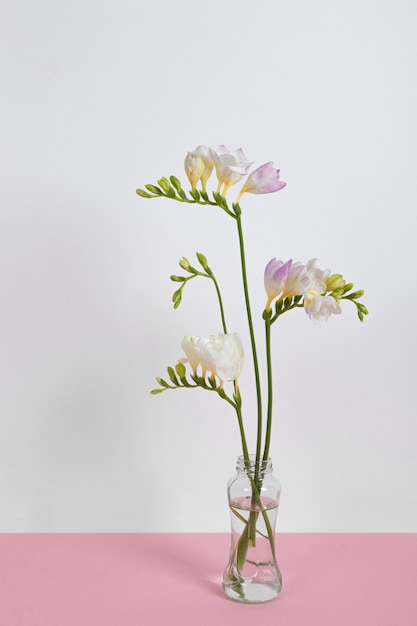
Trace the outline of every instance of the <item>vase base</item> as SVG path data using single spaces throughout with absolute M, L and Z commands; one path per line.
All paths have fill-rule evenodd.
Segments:
M 245 603 L 261 603 L 268 602 L 275 599 L 281 591 L 281 584 L 263 584 L 247 582 L 241 583 L 237 582 L 229 583 L 223 583 L 223 589 L 226 595 L 233 600 Z

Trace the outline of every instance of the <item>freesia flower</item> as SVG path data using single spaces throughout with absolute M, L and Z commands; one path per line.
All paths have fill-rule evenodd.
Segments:
M 314 293 L 325 294 L 327 290 L 327 280 L 331 274 L 330 270 L 323 267 L 322 266 L 317 258 L 314 258 L 309 260 L 305 267 L 301 282 L 301 292 L 305 297 L 309 292 Z
M 214 166 L 214 162 L 211 155 L 211 149 L 204 145 L 200 145 L 191 153 L 200 157 L 203 161 L 204 165 L 204 169 L 201 175 L 200 180 L 202 185 L 202 189 L 205 193 L 207 182 L 212 173 Z
M 199 364 L 201 367 L 203 376 L 208 372 L 224 381 L 228 381 L 237 380 L 241 372 L 243 361 L 244 351 L 242 342 L 238 334 L 219 334 L 217 335 L 211 335 L 207 337 L 192 337 L 188 336 L 184 337 L 181 345 L 185 352 L 192 368 L 195 374 Z
M 282 261 L 275 258 L 268 263 L 265 269 L 264 276 L 264 284 L 268 299 L 265 309 L 269 310 L 272 300 L 281 296 L 289 274 L 290 269 L 292 264 L 292 260 L 290 260 L 285 263 Z
M 181 345 L 186 355 L 187 359 L 190 364 L 194 374 L 196 374 L 197 368 L 200 364 L 202 351 L 201 352 L 200 338 L 198 337 L 187 336 L 182 340 Z
M 289 270 L 288 274 L 283 290 L 281 297 L 283 299 L 287 297 L 291 298 L 297 296 L 302 295 L 301 284 L 304 277 L 306 267 L 299 262 L 297 262 L 292 264 Z
M 279 176 L 280 170 L 273 168 L 273 162 L 268 162 L 254 170 L 248 177 L 241 190 L 236 201 L 238 202 L 244 193 L 263 194 L 275 192 L 285 187 L 286 183 L 279 180 Z
M 210 150 L 210 155 L 215 165 L 218 182 L 217 193 L 221 193 L 225 196 L 229 187 L 240 181 L 243 177 L 247 175 L 248 171 L 252 164 L 252 162 L 248 163 L 246 157 L 241 149 L 234 151 L 229 151 L 223 144 L 215 150 Z
M 304 271 L 301 282 L 301 289 L 304 300 L 304 308 L 310 319 L 314 322 L 326 321 L 331 314 L 337 314 L 341 313 L 341 308 L 339 303 L 331 296 L 326 296 L 327 289 L 327 281 L 330 276 L 330 270 L 323 268 L 317 259 L 311 259 L 307 264 Z
M 186 174 L 192 186 L 192 190 L 196 189 L 197 184 L 201 178 L 204 172 L 205 166 L 203 158 L 199 154 L 188 152 L 185 158 L 184 165 Z
M 327 320 L 331 314 L 341 314 L 341 309 L 340 304 L 330 295 L 326 296 L 312 292 L 304 297 L 304 308 L 309 317 L 314 323 L 318 323 L 322 321 L 327 321 Z

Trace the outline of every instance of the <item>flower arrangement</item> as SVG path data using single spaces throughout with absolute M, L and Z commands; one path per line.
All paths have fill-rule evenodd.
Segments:
M 254 468 L 249 474 L 253 506 L 245 519 L 235 506 L 232 511 L 243 523 L 239 539 L 234 545 L 235 566 L 227 574 L 228 580 L 238 585 L 238 597 L 243 597 L 242 584 L 238 580 L 249 547 L 256 544 L 257 536 L 268 540 L 274 555 L 273 532 L 265 504 L 262 499 L 262 463 L 266 463 L 269 457 L 272 422 L 273 384 L 271 349 L 271 326 L 285 313 L 301 308 L 314 323 L 325 321 L 333 314 L 341 314 L 343 302 L 348 301 L 355 306 L 360 322 L 368 313 L 366 306 L 359 301 L 365 291 L 354 291 L 352 282 L 347 282 L 341 274 L 332 272 L 321 265 L 316 258 L 305 263 L 272 259 L 266 265 L 264 275 L 266 302 L 262 314 L 265 330 L 267 393 L 266 424 L 263 412 L 262 391 L 247 275 L 242 219 L 241 199 L 246 194 L 269 194 L 283 189 L 287 184 L 280 180 L 280 171 L 269 161 L 249 173 L 253 163 L 248 161 L 241 148 L 232 152 L 222 145 L 215 149 L 200 145 L 193 151 L 186 154 L 184 166 L 191 188 L 187 194 L 178 178 L 174 176 L 159 178 L 157 185 L 147 184 L 144 189 L 137 189 L 137 194 L 147 199 L 164 197 L 178 202 L 215 206 L 236 222 L 239 244 L 241 273 L 250 341 L 257 402 L 257 432 L 255 454 L 249 454 L 242 414 L 242 395 L 239 383 L 244 353 L 243 345 L 239 335 L 228 331 L 219 282 L 203 253 L 196 253 L 198 267 L 194 267 L 185 256 L 180 259 L 179 264 L 184 273 L 170 276 L 171 280 L 179 285 L 171 298 L 175 309 L 181 304 L 183 290 L 190 281 L 200 276 L 213 281 L 218 300 L 223 332 L 205 337 L 185 336 L 181 344 L 185 356 L 174 365 L 167 368 L 167 378 L 157 377 L 158 388 L 151 390 L 152 395 L 179 388 L 198 388 L 215 393 L 235 410 L 238 422 L 242 447 L 242 459 L 247 468 Z M 235 202 L 229 203 L 226 198 L 230 188 L 243 181 Z M 207 184 L 214 171 L 217 178 L 217 189 L 209 194 Z M 264 523 L 263 532 L 257 528 L 257 520 L 261 517 Z
M 240 200 L 245 193 L 266 194 L 278 191 L 285 187 L 286 183 L 280 180 L 280 170 L 274 168 L 272 162 L 265 163 L 248 175 L 252 162 L 248 162 L 242 150 L 230 151 L 223 144 L 215 150 L 200 144 L 194 151 L 186 153 L 184 166 L 191 188 L 188 196 L 175 176 L 158 180 L 158 185 L 146 184 L 145 190 L 137 189 L 136 193 L 145 198 L 163 197 L 180 202 L 216 206 L 236 221 L 239 239 L 242 279 L 251 345 L 258 409 L 256 461 L 268 458 L 271 434 L 273 389 L 271 353 L 271 325 L 283 314 L 298 308 L 303 308 L 310 319 L 315 323 L 327 320 L 331 314 L 341 314 L 341 302 L 348 301 L 355 305 L 359 319 L 363 321 L 368 312 L 364 304 L 359 301 L 365 291 L 353 291 L 353 284 L 346 281 L 341 274 L 332 274 L 330 270 L 322 267 L 316 258 L 304 264 L 290 260 L 284 262 L 273 257 L 265 267 L 264 282 L 267 299 L 262 315 L 265 327 L 267 370 L 268 381 L 267 420 L 264 444 L 262 448 L 263 421 L 261 384 L 248 285 Z M 179 264 L 187 275 L 172 275 L 171 280 L 181 285 L 172 296 L 174 308 L 178 308 L 181 302 L 183 289 L 190 280 L 200 276 L 213 280 L 218 299 L 223 329 L 223 334 L 200 337 L 188 336 L 183 339 L 181 344 L 186 356 L 173 367 L 167 367 L 168 381 L 158 376 L 159 387 L 150 393 L 157 394 L 169 389 L 198 387 L 215 392 L 235 409 L 239 423 L 243 456 L 249 458 L 248 450 L 242 416 L 242 398 L 238 381 L 242 368 L 244 351 L 242 341 L 237 333 L 230 334 L 227 329 L 223 304 L 218 282 L 204 254 L 196 253 L 200 268 L 193 267 L 186 257 L 182 257 Z M 230 207 L 226 199 L 229 188 L 246 178 L 234 204 Z M 207 183 L 215 169 L 218 185 L 211 199 L 207 191 Z M 227 394 L 224 382 L 232 382 L 233 391 Z M 187 372 L 185 362 L 189 364 L 191 372 Z

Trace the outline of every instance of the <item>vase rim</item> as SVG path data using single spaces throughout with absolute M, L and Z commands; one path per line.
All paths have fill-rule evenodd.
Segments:
M 263 472 L 272 471 L 272 461 L 270 457 L 265 460 L 261 458 L 258 462 L 255 454 L 249 454 L 249 462 L 245 459 L 243 455 L 239 455 L 237 462 L 237 467 L 236 467 L 238 471 L 244 471 L 248 469 L 257 469 Z

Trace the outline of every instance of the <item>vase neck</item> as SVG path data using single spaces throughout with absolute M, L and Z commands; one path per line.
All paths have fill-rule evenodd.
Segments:
M 258 473 L 256 474 L 260 475 L 272 474 L 272 462 L 270 458 L 265 460 L 261 459 L 258 461 L 256 461 L 255 455 L 249 455 L 249 460 L 246 460 L 242 455 L 238 457 L 236 467 L 237 471 L 246 474 L 250 473 L 251 474 Z

